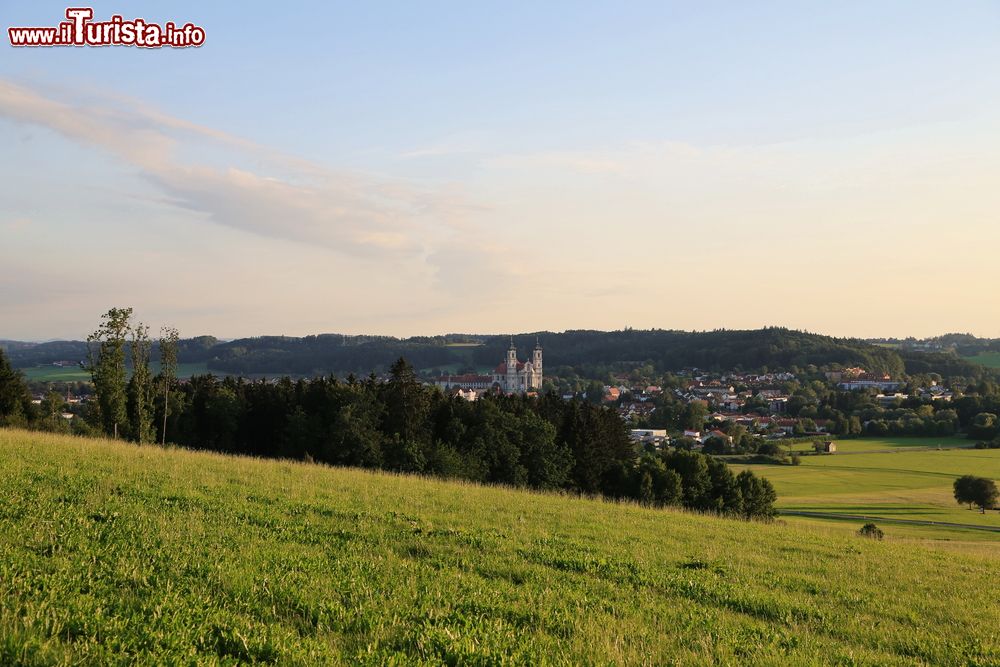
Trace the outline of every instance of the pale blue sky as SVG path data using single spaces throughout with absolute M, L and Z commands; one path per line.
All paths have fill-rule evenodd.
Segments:
M 115 15 L 202 25 L 208 40 L 201 49 L 68 48 L 18 49 L 0 44 L 0 238 L 0 338 L 82 336 L 108 306 L 130 304 L 151 324 L 174 323 L 186 334 L 239 335 L 336 331 L 406 334 L 600 327 L 736 328 L 778 324 L 842 335 L 931 335 L 953 329 L 1000 337 L 998 245 L 1000 238 L 1000 3 L 901 2 L 479 3 L 240 3 L 240 11 L 191 2 L 107 2 L 93 6 L 98 20 Z M 58 24 L 64 3 L 3 1 L 3 26 Z

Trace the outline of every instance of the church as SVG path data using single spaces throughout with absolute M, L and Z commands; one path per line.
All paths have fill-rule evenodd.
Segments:
M 512 337 L 505 361 L 498 365 L 493 371 L 493 384 L 506 394 L 519 394 L 542 391 L 542 349 L 540 343 L 536 342 L 531 361 L 521 362 L 517 360 L 517 352 Z
M 491 390 L 511 394 L 522 394 L 541 391 L 543 379 L 543 358 L 542 347 L 537 341 L 530 360 L 521 362 L 517 358 L 517 351 L 512 338 L 510 346 L 506 354 L 506 359 L 496 367 L 491 375 L 478 375 L 474 374 L 441 376 L 434 384 L 445 390 L 460 389 L 464 390 L 487 391 Z

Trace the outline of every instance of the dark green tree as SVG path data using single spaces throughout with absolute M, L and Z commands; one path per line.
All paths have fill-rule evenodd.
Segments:
M 987 412 L 983 412 L 976 415 L 968 426 L 969 437 L 974 439 L 989 440 L 996 436 L 1000 431 L 1000 420 L 996 414 Z
M 166 444 L 168 416 L 170 412 L 169 396 L 171 387 L 176 380 L 177 354 L 179 335 L 177 329 L 170 327 L 162 327 L 159 342 L 160 364 L 160 391 L 163 397 L 163 407 L 161 441 L 162 446 Z
M 3 350 L 0 348 L 0 426 L 23 427 L 27 425 L 30 408 L 30 395 L 22 374 L 11 366 Z
M 62 416 L 66 404 L 64 396 L 58 392 L 50 390 L 41 401 L 37 415 L 36 427 L 37 426 L 47 431 L 65 433 L 71 432 L 69 421 Z
M 430 393 L 418 380 L 412 366 L 403 358 L 399 358 L 391 367 L 389 380 L 383 385 L 383 398 L 385 406 L 383 428 L 387 437 L 385 456 L 387 465 L 392 469 L 414 472 L 422 471 L 426 462 L 426 449 L 430 446 L 429 427 Z
M 692 400 L 685 407 L 682 417 L 682 424 L 685 429 L 697 431 L 703 430 L 706 419 L 708 415 L 708 408 L 706 402 L 699 400 Z
M 155 430 L 153 422 L 153 388 L 152 377 L 149 365 L 152 344 L 148 335 L 148 327 L 139 322 L 131 330 L 130 346 L 132 366 L 132 374 L 127 386 L 128 412 L 131 438 L 141 444 L 153 442 L 155 437 Z
M 967 504 L 971 510 L 974 505 L 984 509 L 993 508 L 997 503 L 1000 494 L 994 481 L 990 479 L 971 475 L 965 475 L 955 480 L 953 486 L 955 499 L 960 504 Z
M 102 321 L 98 329 L 87 337 L 89 368 L 97 396 L 97 414 L 101 427 L 105 434 L 117 438 L 128 423 L 127 377 L 125 348 L 132 314 L 132 308 L 112 308 L 102 317 Z
M 744 470 L 735 477 L 740 491 L 743 504 L 742 515 L 748 519 L 772 519 L 776 514 L 774 504 L 777 499 L 777 495 L 769 480 L 758 477 L 748 470 Z

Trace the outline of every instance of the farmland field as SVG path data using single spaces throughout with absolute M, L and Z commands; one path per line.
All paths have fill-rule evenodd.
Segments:
M 90 381 L 91 377 L 88 371 L 78 367 L 61 367 L 46 365 L 19 369 L 28 380 L 43 382 L 67 382 Z M 200 363 L 191 363 L 179 364 L 177 370 L 177 377 L 184 378 L 211 373 L 205 362 Z M 159 372 L 159 365 L 157 361 L 150 364 L 151 371 L 155 374 Z
M 123 664 L 176 663 L 381 664 L 415 662 L 457 664 L 996 664 L 1000 661 L 994 556 L 929 549 L 889 540 L 877 542 L 815 526 L 750 523 L 592 500 L 287 462 L 258 460 L 0 429 L 0 664 Z
M 968 447 L 975 444 L 966 438 L 953 436 L 949 437 L 935 436 L 937 437 L 883 437 L 835 440 L 838 452 L 842 453 L 891 451 L 908 448 L 943 448 Z M 812 442 L 800 442 L 789 446 L 790 451 L 797 452 L 810 452 L 815 451 Z
M 982 352 L 975 356 L 963 357 L 968 361 L 992 368 L 1000 369 L 1000 352 Z
M 891 439 L 844 441 L 837 444 L 856 444 L 858 452 L 802 457 L 800 466 L 744 465 L 774 483 L 779 496 L 778 507 L 782 510 L 816 513 L 861 515 L 874 518 L 949 523 L 1000 528 L 1000 512 L 994 511 L 983 514 L 958 505 L 952 495 L 953 480 L 966 473 L 1000 479 L 1000 450 L 952 449 L 937 450 L 922 449 L 916 443 L 910 448 L 899 446 L 895 451 L 887 450 Z M 929 526 L 901 532 L 931 538 L 936 534 L 943 539 L 993 540 L 1000 554 L 1000 534 L 934 526 Z M 952 441 L 953 446 L 968 440 Z

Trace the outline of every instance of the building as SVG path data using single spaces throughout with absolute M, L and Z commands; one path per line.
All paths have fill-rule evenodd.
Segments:
M 713 438 L 718 438 L 724 441 L 729 445 L 733 445 L 733 437 L 719 430 L 712 430 L 703 436 L 701 439 L 703 445 Z
M 507 352 L 506 360 L 495 368 L 493 374 L 493 383 L 503 392 L 509 394 L 520 394 L 541 391 L 543 377 L 542 370 L 543 361 L 541 344 L 536 341 L 531 361 L 521 362 L 517 360 L 517 353 L 512 336 L 510 346 Z
M 903 386 L 901 382 L 889 380 L 889 376 L 878 376 L 871 375 L 867 376 L 862 376 L 856 379 L 839 383 L 838 386 L 841 390 L 852 391 L 862 389 L 876 389 L 882 391 L 895 391 Z
M 507 352 L 505 361 L 499 364 L 491 374 L 444 375 L 433 381 L 435 385 L 446 391 L 455 390 L 475 390 L 477 394 L 493 390 L 509 394 L 521 394 L 541 391 L 543 378 L 542 370 L 543 362 L 542 346 L 537 341 L 530 361 L 521 362 L 517 360 L 517 352 L 512 339 L 510 347 Z
M 445 375 L 440 377 L 435 381 L 435 385 L 446 391 L 454 389 L 481 391 L 489 390 L 493 384 L 493 377 L 489 375 L 466 374 L 462 375 Z
M 647 444 L 660 445 L 665 442 L 669 442 L 669 438 L 665 429 L 630 429 L 630 436 L 633 441 L 642 444 Z
M 814 449 L 819 453 L 836 453 L 837 450 L 836 443 L 832 441 L 825 441 L 823 442 L 818 442 L 814 443 Z

